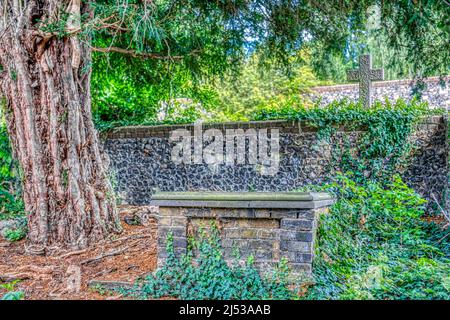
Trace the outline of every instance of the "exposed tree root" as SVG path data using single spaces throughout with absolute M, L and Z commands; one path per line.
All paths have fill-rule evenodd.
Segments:
M 126 247 L 111 251 L 104 254 L 102 254 L 94 258 L 85 260 L 80 263 L 82 265 L 91 263 L 96 262 L 107 257 L 109 257 L 121 254 L 122 253 L 129 249 L 129 248 L 127 245 Z
M 10 243 L 6 246 L 0 246 L 0 282 L 10 282 L 19 280 L 15 285 L 15 290 L 23 291 L 26 299 L 105 299 L 112 295 L 112 300 L 125 298 L 109 291 L 102 291 L 94 290 L 89 285 L 89 281 L 108 281 L 132 284 L 138 279 L 153 271 L 156 267 L 156 235 L 157 231 L 156 220 L 152 219 L 149 226 L 136 225 L 130 226 L 124 224 L 125 232 L 119 239 L 104 240 L 86 249 L 66 251 L 62 248 L 55 247 L 53 255 L 30 255 L 24 252 L 25 246 L 24 241 Z M 0 287 L 0 296 L 7 291 Z M 0 240 L 0 244 L 4 245 L 5 241 Z

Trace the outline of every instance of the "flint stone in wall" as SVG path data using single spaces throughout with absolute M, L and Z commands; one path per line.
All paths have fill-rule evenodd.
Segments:
M 280 130 L 280 164 L 278 172 L 273 176 L 261 175 L 257 165 L 247 164 L 230 166 L 222 163 L 213 168 L 205 164 L 186 164 L 176 165 L 170 160 L 171 146 L 168 133 L 166 137 L 133 137 L 133 129 L 119 129 L 117 134 L 110 135 L 104 142 L 104 148 L 110 159 L 110 171 L 113 178 L 116 191 L 124 204 L 141 205 L 149 204 L 152 194 L 156 191 L 283 191 L 294 190 L 306 185 L 322 183 L 335 174 L 331 152 L 331 146 L 343 144 L 345 139 L 350 138 L 353 145 L 357 145 L 357 138 L 360 133 L 340 131 L 333 136 L 331 144 L 324 144 L 319 142 L 314 132 L 305 132 L 297 130 L 302 124 L 292 124 L 292 120 L 273 124 Z M 448 146 L 447 141 L 447 120 L 441 117 L 425 119 L 411 139 L 417 146 L 410 165 L 403 173 L 406 182 L 429 201 L 428 207 L 434 207 L 433 195 L 443 205 L 447 183 Z M 120 131 L 130 131 L 127 138 L 120 138 Z M 268 122 L 246 124 L 260 126 Z M 283 132 L 284 126 L 289 126 L 289 133 Z M 218 129 L 223 128 L 223 124 L 214 124 Z M 170 132 L 170 125 L 166 132 Z M 297 128 L 295 133 L 292 128 Z

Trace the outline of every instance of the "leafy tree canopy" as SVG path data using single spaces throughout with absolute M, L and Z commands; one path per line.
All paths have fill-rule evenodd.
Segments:
M 93 86 L 94 106 L 115 111 L 102 120 L 111 121 L 125 117 L 144 119 L 149 113 L 154 114 L 160 101 L 166 101 L 176 96 L 202 97 L 211 102 L 211 91 L 199 85 L 205 77 L 220 75 L 230 82 L 230 78 L 225 72 L 231 70 L 234 75 L 241 73 L 248 80 L 248 68 L 241 66 L 256 51 L 260 64 L 273 70 L 275 65 L 280 65 L 295 77 L 299 64 L 305 64 L 298 53 L 306 49 L 313 54 L 310 63 L 315 73 L 322 79 L 331 79 L 338 82 L 345 81 L 345 70 L 356 66 L 359 53 L 374 52 L 375 64 L 386 68 L 388 78 L 442 75 L 448 73 L 450 53 L 448 18 L 450 11 L 450 6 L 443 0 L 360 1 L 236 0 L 207 1 L 193 0 L 97 0 L 89 1 L 92 11 L 83 13 L 81 28 L 86 40 L 91 43 L 95 53 L 93 58 L 94 76 Z M 64 23 L 47 23 L 44 28 L 64 28 Z M 118 104 L 130 107 L 117 108 Z M 228 93 L 233 91 L 225 87 Z
M 219 0 L 215 1 L 185 0 L 83 0 L 91 5 L 81 13 L 81 24 L 75 23 L 74 14 L 59 1 L 48 0 L 42 9 L 46 14 L 37 23 L 43 34 L 56 34 L 61 37 L 77 34 L 92 47 L 94 54 L 90 67 L 94 69 L 92 85 L 94 108 L 100 120 L 110 122 L 126 118 L 144 120 L 157 112 L 160 102 L 183 96 L 201 100 L 202 104 L 222 102 L 231 104 L 230 113 L 248 106 L 243 103 L 237 106 L 231 101 L 237 85 L 253 85 L 256 79 L 264 92 L 268 78 L 279 77 L 279 66 L 292 77 L 309 74 L 310 69 L 300 69 L 306 65 L 311 65 L 315 74 L 322 80 L 345 81 L 345 70 L 357 66 L 359 54 L 370 52 L 374 55 L 374 62 L 377 67 L 385 67 L 387 78 L 412 77 L 419 79 L 426 76 L 447 74 L 449 70 L 450 50 L 448 17 L 450 13 L 450 6 L 445 0 L 410 0 L 390 1 L 364 0 L 360 1 L 342 0 L 319 1 L 307 0 Z M 220 83 L 219 100 L 209 84 L 205 89 L 204 80 L 216 79 L 219 75 L 229 84 Z M 264 77 L 254 78 L 256 54 L 258 67 L 263 66 L 270 71 Z M 241 75 L 245 78 L 231 87 L 232 79 L 226 71 Z M 311 59 L 304 61 L 301 52 L 311 52 Z M 237 92 L 236 99 L 242 97 L 243 89 Z M 267 97 L 263 91 L 260 97 Z M 253 96 L 248 102 L 254 102 Z
M 126 53 L 133 57 L 148 58 L 146 64 L 155 64 L 162 61 L 180 61 L 198 74 L 205 72 L 220 72 L 234 66 L 246 53 L 256 50 L 262 51 L 266 57 L 275 58 L 288 63 L 288 57 L 305 45 L 313 43 L 320 45 L 325 54 L 349 54 L 354 39 L 367 33 L 369 23 L 370 31 L 384 37 L 392 49 L 406 52 L 416 75 L 424 76 L 438 72 L 444 75 L 447 71 L 450 52 L 448 18 L 450 11 L 450 5 L 443 0 L 359 1 L 342 0 L 322 1 L 273 0 L 231 0 L 211 1 L 189 0 L 153 0 L 137 1 L 97 0 L 90 2 L 94 12 L 84 16 L 86 31 L 93 39 L 94 51 Z M 113 56 L 119 60 L 128 58 Z M 131 63 L 129 69 L 137 66 Z

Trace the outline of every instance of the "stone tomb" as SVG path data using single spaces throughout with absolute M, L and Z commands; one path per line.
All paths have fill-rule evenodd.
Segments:
M 151 204 L 159 207 L 158 238 L 158 267 L 162 266 L 167 255 L 166 248 L 166 241 L 168 233 L 172 233 L 174 241 L 174 248 L 177 255 L 182 254 L 186 252 L 188 236 L 195 234 L 201 226 L 208 227 L 211 221 L 215 221 L 220 231 L 221 242 L 225 259 L 229 264 L 234 258 L 237 249 L 239 252 L 240 262 L 246 261 L 249 255 L 253 255 L 258 269 L 265 272 L 277 265 L 283 257 L 287 258 L 293 275 L 307 274 L 311 273 L 318 218 L 334 200 L 327 193 L 306 192 L 191 192 L 158 192 L 153 195 Z

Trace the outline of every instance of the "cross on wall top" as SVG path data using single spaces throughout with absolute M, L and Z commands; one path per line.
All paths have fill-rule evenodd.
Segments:
M 377 80 L 384 80 L 384 69 L 372 69 L 372 63 L 370 55 L 362 55 L 359 59 L 359 69 L 353 70 L 347 72 L 347 77 L 348 81 L 359 81 L 359 98 L 363 103 L 366 108 L 370 107 L 372 103 L 372 81 Z

